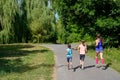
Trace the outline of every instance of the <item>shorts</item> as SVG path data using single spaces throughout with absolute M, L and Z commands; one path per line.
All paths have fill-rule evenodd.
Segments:
M 103 52 L 103 48 L 101 47 L 102 48 L 98 48 L 94 49 L 96 50 L 96 53 Z
M 80 60 L 84 61 L 85 57 L 85 54 L 80 54 Z
M 67 57 L 67 62 L 72 62 L 72 57 Z

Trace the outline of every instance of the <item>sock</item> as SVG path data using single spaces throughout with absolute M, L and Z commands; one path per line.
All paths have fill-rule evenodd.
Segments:
M 102 64 L 104 64 L 104 59 L 101 59 Z
M 96 64 L 98 64 L 98 58 L 96 58 Z

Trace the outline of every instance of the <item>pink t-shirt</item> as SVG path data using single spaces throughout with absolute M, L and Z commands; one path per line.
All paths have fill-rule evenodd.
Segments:
M 86 53 L 86 49 L 87 49 L 86 45 L 84 46 L 81 44 L 79 45 L 80 51 L 79 53 L 81 54 L 85 54 Z

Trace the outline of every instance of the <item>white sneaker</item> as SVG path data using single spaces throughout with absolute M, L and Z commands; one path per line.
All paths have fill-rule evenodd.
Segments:
M 80 64 L 79 68 L 82 68 L 82 65 Z
M 99 65 L 97 64 L 94 66 L 97 68 L 99 68 Z
M 102 65 L 102 70 L 105 70 L 106 68 L 106 66 L 104 65 Z
M 84 70 L 84 66 L 82 66 L 81 69 Z

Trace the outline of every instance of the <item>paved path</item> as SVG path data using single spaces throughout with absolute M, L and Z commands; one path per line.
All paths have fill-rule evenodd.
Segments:
M 54 51 L 56 58 L 56 76 L 57 80 L 120 80 L 120 74 L 112 69 L 110 68 L 105 69 L 107 70 L 102 70 L 101 68 L 97 68 L 95 67 L 95 63 L 93 59 L 92 59 L 87 56 L 86 55 L 85 62 L 85 69 L 83 70 L 82 71 L 79 67 L 78 69 L 79 61 L 79 56 L 77 52 L 75 51 L 73 51 L 73 66 L 75 70 L 76 71 L 72 70 L 74 69 L 68 70 L 66 64 L 66 59 L 65 54 L 66 50 L 64 50 L 68 47 L 66 45 L 50 44 L 46 44 L 42 46 L 45 46 L 49 48 Z M 72 47 L 74 46 L 76 45 L 72 45 Z

